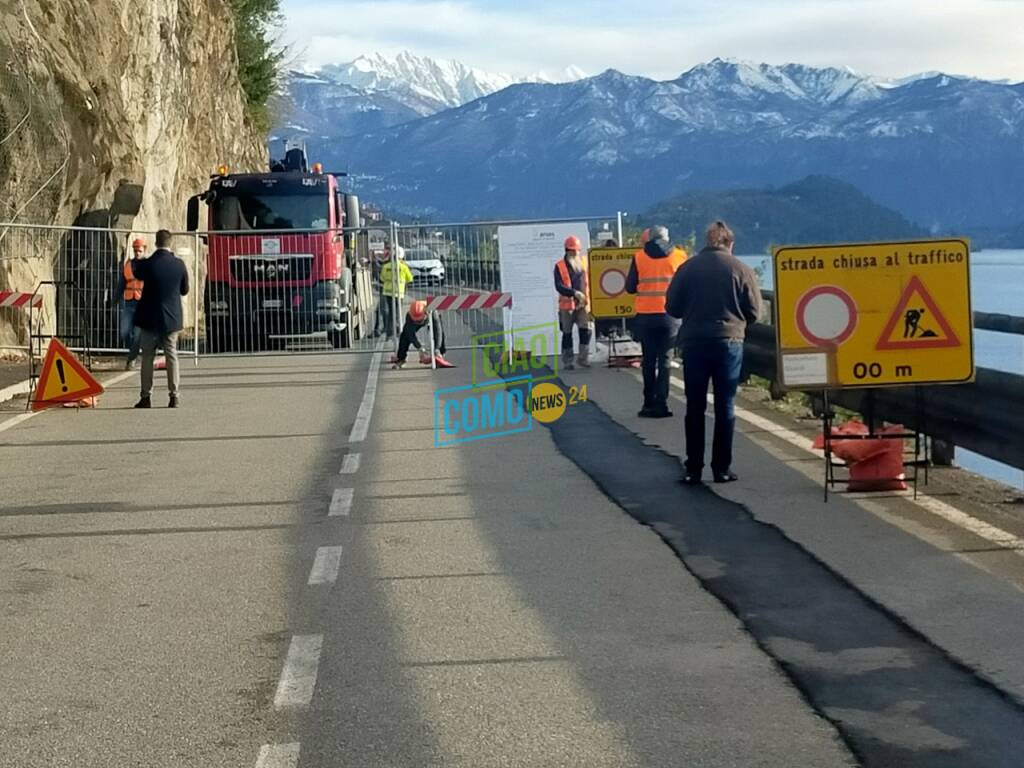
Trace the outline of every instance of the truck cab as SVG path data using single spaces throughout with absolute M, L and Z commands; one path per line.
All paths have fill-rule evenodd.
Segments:
M 211 179 L 207 190 L 188 201 L 188 231 L 199 230 L 199 203 L 205 203 L 207 211 L 207 250 L 204 301 L 207 346 L 210 351 L 227 351 L 263 348 L 298 337 L 326 338 L 336 347 L 349 347 L 365 328 L 358 293 L 359 284 L 370 285 L 356 273 L 364 269 L 355 257 L 354 238 L 343 231 L 348 216 L 358 217 L 358 201 L 342 192 L 335 175 L 323 172 L 318 166 L 306 169 L 304 152 L 299 156 L 290 150 L 283 161 L 273 163 L 271 173 L 230 173 L 223 166 Z

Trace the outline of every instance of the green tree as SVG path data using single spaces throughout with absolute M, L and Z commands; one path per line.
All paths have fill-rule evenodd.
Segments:
M 239 65 L 239 76 L 251 118 L 258 127 L 268 130 L 270 122 L 267 106 L 277 87 L 284 51 L 275 45 L 273 30 L 281 26 L 280 0 L 230 0 L 235 19 L 235 42 Z

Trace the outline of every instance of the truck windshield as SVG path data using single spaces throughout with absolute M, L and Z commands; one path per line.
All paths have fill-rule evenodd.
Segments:
M 221 191 L 212 204 L 212 228 L 216 231 L 251 230 L 326 229 L 328 225 L 328 198 L 324 195 L 262 195 L 243 193 L 226 195 Z

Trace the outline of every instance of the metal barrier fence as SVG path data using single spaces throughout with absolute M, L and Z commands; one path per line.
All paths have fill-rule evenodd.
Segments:
M 174 233 L 172 248 L 188 269 L 191 291 L 183 299 L 184 327 L 178 342 L 183 355 L 279 353 L 376 350 L 382 336 L 394 348 L 410 302 L 433 295 L 502 291 L 497 232 L 501 225 L 582 222 L 594 236 L 615 224 L 616 216 L 547 220 L 401 225 L 396 223 L 338 230 L 231 231 Z M 67 339 L 72 348 L 89 348 L 93 353 L 126 354 L 132 326 L 127 321 L 122 272 L 135 238 L 143 239 L 147 257 L 155 248 L 155 231 L 0 223 L 0 287 L 33 292 L 42 284 L 43 308 L 35 315 L 35 332 Z M 480 309 L 445 314 L 447 347 L 470 347 L 475 329 L 502 327 L 503 309 Z M 0 350 L 30 350 L 27 312 L 0 307 Z M 553 244 L 552 267 L 561 253 L 561 243 Z M 393 250 L 401 256 L 398 267 L 388 263 Z
M 394 236 L 413 278 L 405 297 L 404 306 L 415 300 L 440 295 L 458 295 L 507 291 L 502 284 L 498 240 L 499 227 L 532 224 L 582 223 L 595 241 L 601 232 L 605 238 L 611 233 L 610 227 L 616 227 L 615 237 L 621 237 L 617 214 L 603 217 L 588 216 L 538 220 L 470 222 L 458 223 L 395 225 Z M 445 312 L 444 317 L 446 344 L 449 349 L 470 348 L 473 344 L 473 336 L 483 331 L 504 327 L 504 310 L 500 308 Z M 563 251 L 561 241 L 553 243 L 550 259 L 552 272 Z M 556 319 L 553 313 L 549 322 Z
M 146 240 L 149 253 L 153 248 L 156 233 L 100 228 L 44 226 L 40 225 L 0 224 L 0 284 L 31 293 L 38 289 L 43 299 L 42 309 L 35 316 L 36 331 L 72 340 L 72 347 L 88 347 L 97 352 L 125 352 L 121 329 L 124 318 L 124 303 L 118 289 L 122 266 L 134 238 Z M 27 313 L 2 313 L 0 317 L 0 350 L 29 351 L 29 317 Z M 197 336 L 195 294 L 184 299 L 186 324 L 181 337 L 181 349 L 194 353 Z M 189 268 L 190 278 L 196 282 L 195 238 L 190 235 L 177 239 L 177 252 Z

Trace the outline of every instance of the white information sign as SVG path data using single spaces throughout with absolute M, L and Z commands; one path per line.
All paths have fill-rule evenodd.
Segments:
M 828 381 L 828 359 L 826 353 L 809 352 L 811 353 L 787 353 L 782 356 L 784 380 L 788 385 L 825 385 Z
M 557 322 L 557 294 L 555 290 L 553 273 L 558 260 L 564 257 L 564 241 L 570 236 L 579 237 L 585 255 L 590 247 L 589 231 L 585 222 L 499 226 L 498 231 L 500 269 L 503 291 L 512 294 L 513 307 L 505 312 L 505 330 L 514 332 L 513 347 L 517 340 L 528 348 L 532 332 L 519 334 L 518 329 Z

